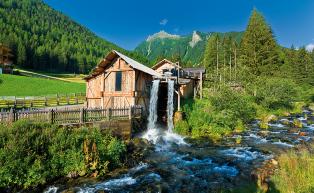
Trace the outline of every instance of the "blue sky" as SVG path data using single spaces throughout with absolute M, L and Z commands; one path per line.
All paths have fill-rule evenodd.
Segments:
M 251 11 L 255 7 L 264 15 L 267 21 L 271 26 L 275 34 L 277 40 L 281 45 L 289 47 L 293 44 L 297 47 L 314 44 L 314 0 L 157 0 L 153 1 L 149 0 L 117 0 L 113 1 L 107 0 L 43 0 L 49 5 L 65 14 L 73 19 L 77 22 L 85 26 L 98 35 L 126 49 L 130 50 L 134 48 L 149 35 L 164 30 L 172 34 L 185 35 L 190 33 L 194 30 L 205 32 L 210 32 L 217 31 L 221 32 L 232 31 L 241 31 L 245 30 Z

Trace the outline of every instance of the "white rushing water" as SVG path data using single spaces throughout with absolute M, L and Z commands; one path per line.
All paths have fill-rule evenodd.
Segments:
M 174 88 L 174 82 L 173 80 L 169 80 L 168 83 L 168 91 L 167 108 L 167 120 L 168 130 L 171 134 L 173 131 L 174 126 L 173 123 L 173 113 L 174 109 L 173 104 Z
M 47 187 L 49 188 L 43 192 L 45 193 L 57 193 L 58 189 L 58 187 L 52 186 L 51 187 Z
M 160 80 L 154 80 L 153 83 L 151 90 L 150 99 L 149 109 L 148 124 L 147 128 L 148 130 L 157 128 L 156 127 L 157 117 L 157 108 L 158 96 L 158 92 L 159 88 Z
M 188 145 L 184 141 L 183 137 L 177 134 L 173 133 L 174 124 L 173 123 L 173 116 L 174 106 L 173 102 L 174 92 L 174 81 L 169 79 L 168 84 L 168 88 L 167 111 L 167 129 L 166 131 L 156 126 L 157 116 L 158 89 L 160 81 L 159 80 L 155 80 L 154 79 L 153 84 L 151 91 L 150 105 L 149 109 L 148 126 L 148 130 L 144 133 L 142 137 L 156 144 L 160 143 L 163 144 L 156 147 L 157 151 L 163 149 L 167 149 L 172 145 L 170 144 L 184 145 Z

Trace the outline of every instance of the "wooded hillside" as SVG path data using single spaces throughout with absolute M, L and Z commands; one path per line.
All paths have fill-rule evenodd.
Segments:
M 13 50 L 14 58 L 14 64 L 23 68 L 55 72 L 88 73 L 99 61 L 105 54 L 113 49 L 118 50 L 143 62 L 148 62 L 137 54 L 126 51 L 116 45 L 105 40 L 97 36 L 84 27 L 73 21 L 68 17 L 57 11 L 51 8 L 40 0 L 6 0 L 0 2 L 0 41 L 8 46 Z

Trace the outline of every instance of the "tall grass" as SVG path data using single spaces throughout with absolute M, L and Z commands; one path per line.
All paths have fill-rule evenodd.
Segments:
M 272 178 L 272 182 L 274 186 L 272 192 L 296 193 L 307 193 L 314 192 L 314 155 L 306 150 L 300 152 L 296 152 L 292 151 L 288 153 L 281 155 L 278 160 L 280 165 L 280 168 L 275 174 Z

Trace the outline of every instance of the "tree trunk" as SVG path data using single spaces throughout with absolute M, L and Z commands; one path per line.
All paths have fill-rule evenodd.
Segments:
M 226 80 L 225 71 L 226 58 L 225 55 L 226 57 L 225 48 L 224 51 L 224 55 L 223 68 L 223 80 L 222 78 L 223 82 L 223 85 L 225 85 L 225 78 Z
M 237 49 L 235 46 L 234 53 L 234 64 L 235 66 L 234 65 L 235 71 L 235 83 L 237 80 Z
M 229 60 L 229 82 L 231 82 L 232 76 L 232 50 L 230 46 Z
M 219 73 L 219 44 L 218 39 L 217 37 L 216 44 L 216 75 L 218 79 Z

